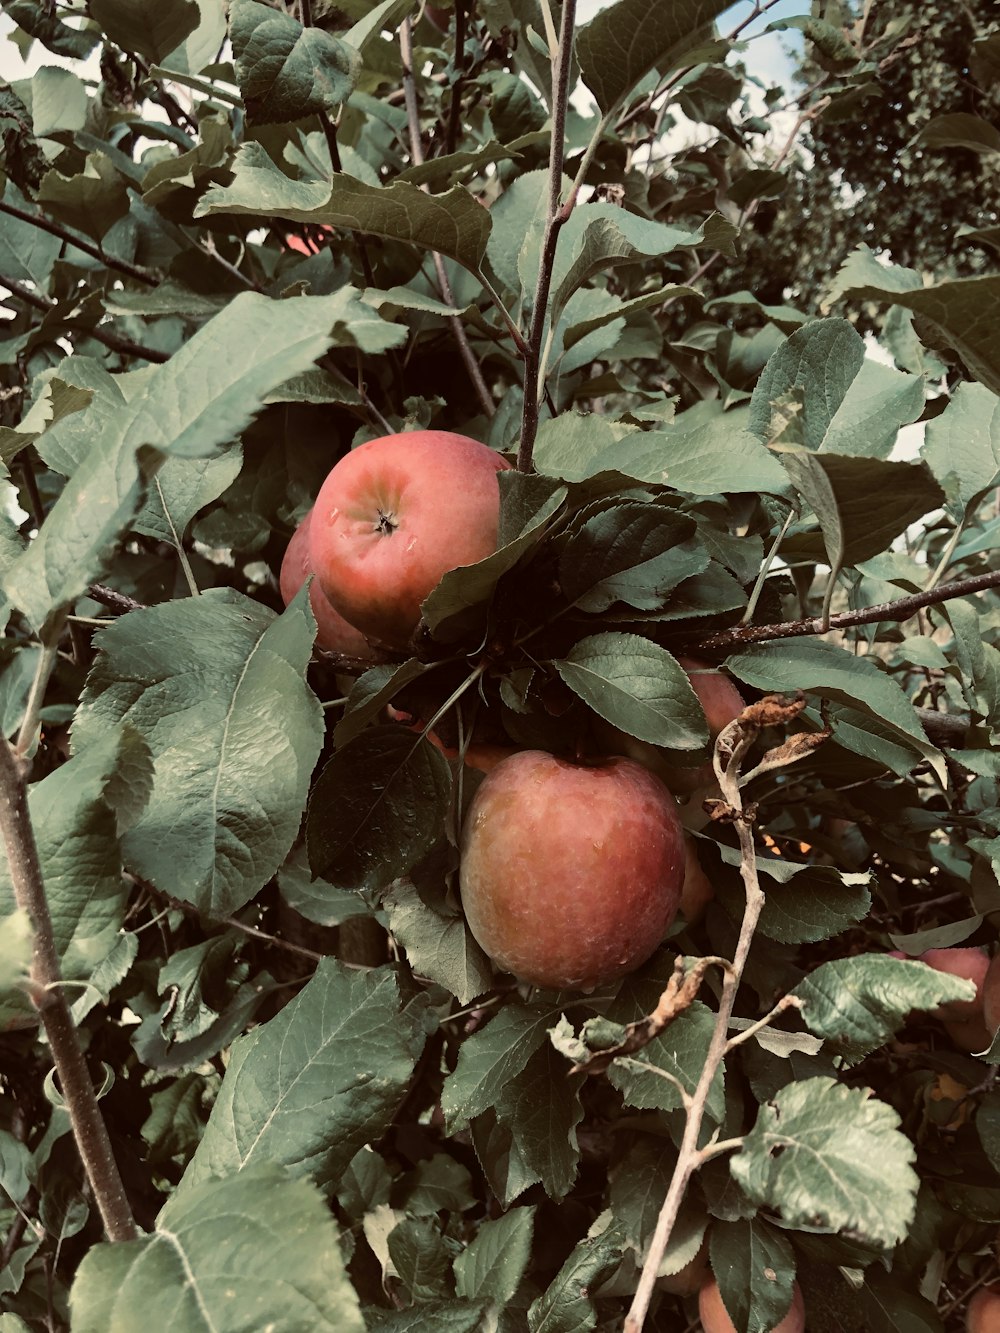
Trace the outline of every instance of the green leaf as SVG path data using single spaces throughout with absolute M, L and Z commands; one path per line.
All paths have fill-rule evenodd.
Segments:
M 586 1075 L 567 1075 L 565 1061 L 549 1042 L 544 1042 L 530 1057 L 521 1072 L 508 1079 L 496 1098 L 495 1111 L 499 1124 L 510 1133 L 521 1169 L 539 1181 L 550 1198 L 557 1200 L 569 1193 L 576 1180 L 580 1152 L 576 1130 L 584 1116 L 584 1107 L 579 1094 Z
M 501 1218 L 483 1223 L 473 1240 L 454 1262 L 458 1297 L 472 1300 L 488 1300 L 501 1307 L 511 1301 L 524 1275 L 530 1255 L 535 1211 L 533 1207 L 514 1208 Z
M 446 1078 L 441 1100 L 447 1131 L 452 1133 L 473 1118 L 494 1107 L 510 1081 L 523 1071 L 532 1055 L 546 1040 L 546 1028 L 553 1018 L 552 1010 L 546 1006 L 517 1004 L 507 1005 L 481 1029 L 461 1044 L 456 1069 Z
M 372 909 L 363 897 L 326 881 L 313 878 L 306 862 L 304 848 L 297 847 L 279 870 L 277 876 L 281 896 L 288 905 L 308 920 L 325 927 L 336 926 L 355 917 L 372 915 Z
M 1000 467 L 1000 397 L 979 384 L 963 383 L 958 385 L 945 410 L 927 423 L 922 457 L 945 491 L 949 510 L 957 520 L 965 516 L 987 490 L 996 484 Z
M 29 805 L 51 920 L 54 944 L 64 980 L 89 982 L 98 967 L 112 953 L 121 937 L 125 906 L 119 831 L 127 812 L 135 816 L 149 790 L 151 771 L 149 751 L 134 730 L 118 728 L 110 729 L 102 740 L 30 787 Z M 15 898 L 9 862 L 6 858 L 0 863 L 0 918 L 5 919 L 4 945 L 15 968 L 24 943 L 21 918 L 15 914 Z M 32 1014 L 25 996 L 14 993 L 0 1012 Z
M 5 572 L 1 586 L 8 600 L 24 613 L 34 627 L 39 630 L 52 612 L 69 606 L 106 567 L 112 549 L 141 504 L 147 483 L 161 460 L 151 449 L 122 446 L 119 438 L 113 433 L 95 439 L 89 454 L 62 491 L 35 538 Z M 120 428 L 123 416 L 116 419 Z
M 16 281 L 33 283 L 42 290 L 46 289 L 53 264 L 62 247 L 61 239 L 42 230 L 29 222 L 5 214 L 0 216 L 0 271 Z M 12 182 L 8 182 L 4 196 L 7 202 L 24 208 L 27 204 Z
M 29 916 L 25 911 L 16 909 L 12 911 L 4 911 L 0 919 L 0 1015 L 5 1011 L 9 993 L 14 992 L 15 1007 L 20 1009 L 21 985 L 28 977 L 32 956 L 33 933 Z M 7 885 L 1 882 L 8 877 L 0 871 L 0 901 L 8 908 L 12 895 Z
M 846 72 L 858 64 L 859 54 L 840 27 L 831 22 L 811 16 L 795 16 L 768 24 L 768 31 L 783 31 L 791 28 L 800 30 L 813 45 L 815 58 L 824 70 L 834 73 Z
M 321 708 L 304 679 L 316 628 L 303 591 L 281 617 L 230 589 L 214 589 L 198 597 L 166 603 L 128 614 L 93 639 L 100 652 L 88 677 L 74 729 L 74 744 L 82 751 L 125 718 L 147 741 L 155 759 L 153 791 L 146 811 L 125 837 L 125 859 L 135 872 L 165 892 L 195 904 L 208 915 L 227 916 L 247 902 L 280 866 L 297 832 L 322 737 Z
M 342 747 L 363 731 L 369 722 L 379 716 L 385 707 L 400 690 L 427 672 L 431 668 L 415 659 L 410 659 L 400 665 L 388 664 L 374 666 L 357 678 L 352 686 L 344 713 L 334 732 L 337 747 Z
M 236 75 L 250 122 L 260 124 L 286 123 L 319 113 L 334 111 L 349 98 L 362 67 L 359 53 L 331 33 L 316 27 L 305 28 L 296 19 L 255 0 L 234 0 L 230 9 L 230 33 L 235 61 Z
M 172 1196 L 163 1207 L 152 1234 L 130 1242 L 95 1244 L 79 1266 L 70 1296 L 74 1328 L 81 1333 L 122 1333 L 144 1326 L 234 1333 L 251 1328 L 299 1327 L 332 1333 L 363 1333 L 364 1327 L 356 1296 L 345 1271 L 335 1225 L 318 1190 L 305 1181 L 289 1179 L 275 1167 L 262 1166 L 230 1180 L 212 1180 Z
M 661 77 L 684 65 L 699 63 L 694 52 L 713 37 L 712 21 L 726 8 L 725 0 L 677 0 L 669 5 L 651 5 L 645 0 L 621 0 L 599 14 L 577 34 L 576 51 L 583 79 L 594 95 L 602 112 L 607 114 L 629 94 L 646 74 L 655 68 Z
M 54 169 L 47 172 L 38 191 L 38 202 L 45 206 L 45 210 L 98 241 L 102 241 L 113 225 L 129 213 L 129 195 L 125 181 L 108 155 L 101 152 L 93 152 L 87 156 L 83 171 L 71 177 L 64 176 Z
M 302 991 L 272 1019 L 236 1041 L 203 1138 L 180 1186 L 183 1193 L 214 1175 L 229 1175 L 266 1163 L 278 1163 L 298 1174 L 309 1174 L 322 1184 L 337 1180 L 357 1151 L 386 1131 L 405 1093 L 426 1037 L 420 1001 L 405 1008 L 398 975 L 386 967 L 358 973 L 327 957 Z
M 584 1239 L 577 1244 L 544 1294 L 533 1302 L 528 1313 L 528 1327 L 531 1333 L 583 1333 L 596 1327 L 597 1315 L 591 1294 L 617 1267 L 625 1246 L 623 1227 L 605 1211 L 595 1221 Z
M 940 752 L 928 742 L 916 711 L 896 680 L 888 676 L 872 658 L 861 658 L 841 646 L 823 641 L 801 639 L 753 646 L 727 659 L 726 668 L 741 680 L 763 691 L 790 694 L 799 689 L 849 707 L 854 725 L 872 730 L 872 734 L 885 736 L 904 748 L 903 763 L 909 753 L 911 769 L 924 758 L 939 764 Z M 846 745 L 847 739 L 833 717 L 835 737 Z
M 404 1218 L 395 1225 L 387 1236 L 387 1253 L 402 1285 L 413 1301 L 419 1304 L 450 1295 L 454 1289 L 452 1273 L 453 1247 L 442 1234 L 439 1220 L 428 1216 Z
M 90 0 L 90 15 L 103 29 L 109 39 L 124 50 L 139 54 L 152 63 L 160 63 L 195 31 L 201 20 L 199 7 L 195 0 Z
M 621 1159 L 613 1168 L 607 1200 L 613 1214 L 623 1227 L 627 1244 L 641 1257 L 647 1248 L 657 1222 L 677 1161 L 677 1148 L 670 1138 L 652 1134 L 636 1133 Z M 672 1231 L 669 1245 L 659 1269 L 660 1275 L 677 1273 L 700 1249 L 707 1221 L 703 1204 L 688 1198 Z
M 857 298 L 902 306 L 920 316 L 965 363 L 972 375 L 994 393 L 1000 393 L 1000 343 L 994 335 L 1000 315 L 1000 273 L 947 281 L 926 288 L 911 270 L 883 266 L 867 247 L 861 246 L 848 259 L 838 273 L 827 299 L 828 304 L 845 294 Z
M 484 1326 L 485 1309 L 482 1305 L 452 1300 L 445 1303 L 430 1303 L 418 1305 L 409 1309 L 389 1311 L 379 1308 L 371 1308 L 365 1310 L 366 1324 L 369 1333 L 425 1333 L 432 1328 L 435 1333 L 480 1333 Z
M 775 428 L 772 422 L 776 404 L 792 393 L 802 392 L 802 443 L 814 451 L 822 446 L 833 421 L 864 361 L 864 342 L 850 323 L 842 318 L 812 321 L 797 331 L 772 354 L 760 376 L 751 398 L 749 430 L 765 443 L 774 437 Z
M 407 872 L 428 851 L 440 835 L 449 807 L 452 775 L 446 759 L 429 741 L 396 725 L 366 729 L 337 752 L 322 771 L 310 797 L 306 832 L 312 873 L 326 877 L 342 887 L 357 890 L 380 890 Z
M 87 92 L 81 80 L 69 70 L 44 65 L 31 79 L 31 116 L 34 132 L 39 137 L 83 130 L 85 124 L 88 102 Z
M 719 1283 L 723 1301 L 736 1326 L 748 1333 L 771 1333 L 788 1314 L 792 1299 L 795 1274 L 795 1256 L 791 1245 L 782 1233 L 759 1217 L 732 1221 L 716 1221 L 712 1228 L 710 1240 L 711 1265 Z
M 981 117 L 968 112 L 955 112 L 935 116 L 922 127 L 916 137 L 916 142 L 930 148 L 960 147 L 986 155 L 1000 153 L 1000 129 Z
M 844 873 L 830 866 L 805 865 L 773 857 L 758 856 L 757 867 L 765 894 L 765 902 L 759 922 L 759 931 L 769 938 L 786 944 L 812 942 L 831 938 L 866 916 L 871 907 L 871 873 Z M 745 900 L 745 889 L 735 872 L 741 864 L 740 852 L 723 844 L 715 844 L 718 854 L 734 872 L 712 880 L 717 895 L 735 921 L 741 919 Z
M 925 390 L 923 376 L 907 374 L 866 358 L 831 420 L 821 446 L 824 452 L 880 458 L 888 457 L 897 438 L 899 427 L 915 421 L 923 411 Z
M 688 1094 L 693 1093 L 703 1070 L 716 1017 L 704 1003 L 696 1001 L 674 1019 L 664 1031 L 634 1055 L 616 1058 L 608 1070 L 608 1080 L 623 1093 L 626 1103 L 639 1109 L 677 1110 L 684 1104 L 678 1082 Z M 626 977 L 615 1000 L 605 1013 L 608 1020 L 620 1024 L 635 1022 L 653 1012 L 672 974 L 674 957 L 659 953 L 641 970 Z M 721 1124 L 724 1113 L 724 1077 L 721 1065 L 712 1083 L 706 1107 L 709 1116 Z
M 383 898 L 382 906 L 389 912 L 389 929 L 405 951 L 412 970 L 444 986 L 463 1006 L 491 988 L 493 981 L 493 967 L 472 936 L 461 913 L 447 915 L 434 909 L 423 901 L 412 884 L 402 878 L 394 883 Z
M 143 507 L 130 525 L 132 530 L 178 546 L 191 520 L 205 507 L 224 493 L 240 473 L 243 463 L 242 448 L 234 446 L 218 457 L 205 459 L 168 458 L 153 477 Z
M 685 541 L 695 531 L 692 520 L 647 503 L 622 505 L 604 510 L 590 518 L 570 537 L 560 554 L 559 575 L 563 595 L 577 608 L 592 614 L 604 612 L 617 602 L 641 610 L 654 610 L 662 606 L 669 593 L 685 579 L 703 571 L 709 564 L 708 552 Z
M 635 634 L 608 632 L 587 637 L 577 643 L 566 657 L 552 662 L 564 682 L 602 718 L 639 739 L 679 751 L 701 750 L 709 741 L 703 712 L 686 674 L 667 650 Z
M 921 516 L 942 504 L 943 493 L 925 465 L 827 453 L 816 454 L 802 448 L 782 447 L 779 456 L 795 487 L 819 521 L 830 567 L 836 571 L 859 564 L 888 549 L 892 541 Z
M 540 543 L 551 523 L 563 508 L 568 494 L 567 489 L 537 476 L 508 471 L 498 473 L 501 500 L 497 551 L 476 564 L 448 571 L 421 606 L 422 617 L 436 638 L 446 643 L 465 637 L 483 622 L 490 600 L 501 577 L 512 569 L 527 552 Z
M 899 1117 L 893 1109 L 873 1097 L 870 1089 L 843 1087 L 830 1078 L 813 1078 L 781 1088 L 759 1112 L 756 1124 L 731 1162 L 732 1175 L 753 1201 L 779 1213 L 785 1226 L 844 1233 L 867 1245 L 890 1248 L 904 1238 L 913 1217 L 918 1178 L 912 1167 L 916 1151 L 899 1129 Z
M 802 1000 L 802 1019 L 811 1032 L 823 1038 L 851 1065 L 882 1045 L 902 1026 L 911 1010 L 931 1010 L 948 1001 L 974 999 L 975 984 L 937 971 L 915 961 L 870 953 L 823 963 L 791 992 Z
M 251 141 L 240 148 L 233 166 L 233 184 L 207 189 L 194 211 L 197 217 L 219 214 L 248 215 L 259 218 L 275 217 L 356 231 L 408 243 L 424 250 L 435 250 L 476 273 L 480 267 L 490 232 L 490 215 L 464 187 L 457 186 L 439 195 L 428 195 L 414 185 L 400 181 L 378 188 L 337 172 L 331 181 L 309 182 L 291 180 L 275 166 L 262 146 Z

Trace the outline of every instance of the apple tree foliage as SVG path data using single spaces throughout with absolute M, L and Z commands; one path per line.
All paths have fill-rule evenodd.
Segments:
M 0 339 L 0 703 L 6 747 L 5 809 L 26 780 L 28 802 L 0 875 L 0 1332 L 265 1329 L 552 1333 L 620 1329 L 635 1293 L 717 1024 L 719 972 L 634 1055 L 614 1053 L 626 1028 L 655 1010 L 679 956 L 733 958 L 744 902 L 737 832 L 700 793 L 682 807 L 715 895 L 702 920 L 680 919 L 643 969 L 592 994 L 537 992 L 497 973 L 465 928 L 457 882 L 457 833 L 480 774 L 386 714 L 389 702 L 432 725 L 458 756 L 480 743 L 587 753 L 608 723 L 689 769 L 710 755 L 709 730 L 677 654 L 723 666 L 749 700 L 802 693 L 796 762 L 762 767 L 745 792 L 764 900 L 729 1026 L 733 1043 L 703 1091 L 700 1157 L 658 1267 L 646 1328 L 694 1328 L 696 1302 L 669 1282 L 694 1259 L 713 1268 L 740 1333 L 763 1333 L 785 1315 L 797 1279 L 813 1330 L 955 1330 L 968 1292 L 993 1277 L 1000 1206 L 1000 1053 L 960 1050 L 932 1012 L 970 986 L 886 953 L 995 945 L 1000 914 L 1000 511 L 1000 270 L 895 264 L 879 233 L 823 256 L 832 278 L 818 297 L 790 266 L 773 300 L 755 292 L 761 223 L 810 163 L 798 146 L 887 92 L 912 44 L 913 5 L 884 0 L 869 29 L 847 5 L 727 11 L 719 0 L 619 0 L 569 34 L 559 5 L 539 0 L 463 0 L 426 10 L 414 1 L 1 0 L 8 34 L 36 71 L 1 88 L 0 280 L 6 333 Z M 410 652 L 359 665 L 314 650 L 315 624 L 304 592 L 283 611 L 276 576 L 286 544 L 336 459 L 366 438 L 423 426 L 462 431 L 510 455 L 534 432 L 532 466 L 503 474 L 497 553 L 447 575 L 429 596 Z M 129 1239 L 105 1238 L 103 1191 L 43 1014 L 60 993 L 118 1166 Z M 918 129 L 924 151 L 974 150 L 997 176 L 1000 34 L 987 21 L 972 36 L 977 104 Z M 810 87 L 774 88 L 745 74 L 753 40 L 768 27 L 799 30 L 815 77 Z M 25 849 L 34 838 L 49 922 L 25 907 Z M 753 746 L 746 772 L 788 737 L 772 727 Z M 970 223 L 995 243 L 983 217 L 952 217 L 955 254 Z M 681 110 L 691 123 L 688 147 L 664 135 Z M 565 151 L 550 170 L 553 124 Z

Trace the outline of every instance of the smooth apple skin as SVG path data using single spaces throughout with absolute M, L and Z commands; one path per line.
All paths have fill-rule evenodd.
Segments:
M 658 779 L 634 761 L 615 757 L 590 764 L 572 762 L 541 751 L 523 750 L 505 759 L 485 778 L 474 799 L 463 829 L 460 874 L 463 905 L 471 932 L 487 954 L 518 979 L 547 988 L 588 989 L 621 976 L 641 965 L 656 949 L 677 912 L 684 872 L 684 834 L 672 796 Z
M 943 948 L 929 950 L 920 955 L 918 960 L 941 972 L 975 982 L 977 990 L 975 998 L 968 1001 L 952 1001 L 941 1004 L 934 1012 L 935 1017 L 952 1022 L 963 1022 L 982 1017 L 985 981 L 990 965 L 989 957 L 980 948 Z
M 365 636 L 336 611 L 314 577 L 310 590 L 310 603 L 317 622 L 317 644 L 331 652 L 367 659 L 372 657 L 371 648 Z M 284 555 L 279 575 L 279 586 L 282 599 L 287 607 L 312 571 L 309 560 L 309 532 L 312 509 L 295 530 Z
M 679 907 L 686 921 L 690 924 L 696 923 L 704 913 L 708 904 L 715 896 L 714 888 L 700 863 L 696 839 L 689 833 L 685 832 L 685 872 Z
M 1000 1291 L 993 1288 L 984 1288 L 974 1294 L 969 1302 L 966 1313 L 966 1325 L 967 1333 L 1000 1333 Z
M 718 1284 L 714 1279 L 702 1286 L 699 1296 L 699 1311 L 704 1333 L 736 1333 L 736 1328 L 725 1307 Z M 793 1299 L 788 1313 L 769 1333 L 803 1333 L 806 1327 L 804 1300 L 797 1282 L 793 1288 Z
M 317 497 L 309 537 L 310 561 L 323 590 L 338 612 L 375 642 L 391 648 L 405 648 L 420 619 L 420 605 L 448 570 L 476 563 L 496 550 L 499 508 L 497 473 L 510 467 L 501 456 L 483 444 L 462 435 L 439 431 L 413 431 L 374 439 L 353 450 L 333 467 Z

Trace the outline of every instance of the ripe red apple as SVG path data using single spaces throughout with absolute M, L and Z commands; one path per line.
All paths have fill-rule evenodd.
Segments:
M 336 611 L 314 578 L 310 588 L 310 603 L 317 622 L 317 644 L 331 652 L 368 659 L 373 655 L 366 637 Z M 284 555 L 279 576 L 279 587 L 284 604 L 288 606 L 312 571 L 309 561 L 309 529 L 313 511 L 310 510 L 295 530 Z
M 704 1333 L 736 1333 L 735 1326 L 724 1305 L 718 1283 L 714 1279 L 702 1286 L 699 1296 L 699 1311 Z M 770 1333 L 805 1333 L 805 1307 L 800 1288 L 796 1282 L 793 1288 L 793 1297 L 789 1311 Z
M 966 1313 L 966 1325 L 967 1333 L 1000 1333 L 1000 1290 L 993 1288 L 983 1288 L 974 1294 L 969 1302 Z
M 707 1244 L 703 1244 L 694 1257 L 676 1273 L 659 1277 L 656 1284 L 658 1290 L 683 1297 L 694 1296 L 707 1280 L 711 1279 Z
M 989 1019 L 985 1013 L 985 999 L 989 989 L 990 960 L 983 950 L 978 948 L 943 948 L 929 950 L 914 959 L 942 972 L 975 982 L 978 991 L 972 1000 L 944 1002 L 931 1013 L 943 1023 L 955 1046 L 971 1052 L 983 1051 L 990 1045 L 995 1027 L 988 1027 Z M 905 959 L 907 955 L 895 949 L 889 956 Z
M 617 757 L 578 764 L 541 751 L 523 750 L 503 760 L 480 785 L 463 828 L 460 875 L 463 906 L 473 936 L 499 966 L 524 981 L 549 988 L 588 989 L 634 970 L 653 953 L 677 912 L 684 872 L 683 832 L 672 796 L 658 779 L 636 762 Z
M 983 1016 L 992 1041 L 993 1035 L 1000 1026 L 1000 954 L 996 954 L 989 965 L 981 987 L 983 1002 Z
M 413 431 L 375 439 L 356 448 L 334 466 L 321 489 L 314 508 L 309 540 L 310 560 L 326 596 L 343 616 L 376 642 L 392 648 L 405 648 L 420 619 L 420 605 L 448 570 L 478 562 L 496 550 L 499 503 L 497 472 L 510 467 L 498 453 L 467 437 L 443 431 Z

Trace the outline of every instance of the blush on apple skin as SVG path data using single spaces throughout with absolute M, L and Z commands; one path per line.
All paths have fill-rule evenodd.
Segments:
M 376 439 L 363 444 L 341 459 L 329 473 L 315 504 L 309 540 L 310 561 L 325 594 L 338 611 L 376 643 L 395 649 L 404 649 L 419 622 L 421 604 L 447 571 L 476 563 L 495 551 L 500 507 L 497 473 L 510 467 L 498 453 L 467 437 L 443 431 L 412 431 Z
M 704 1333 L 736 1333 L 736 1328 L 725 1307 L 717 1282 L 713 1279 L 702 1287 L 699 1297 L 699 1311 Z M 800 1288 L 796 1282 L 793 1288 L 793 1298 L 789 1311 L 770 1333 L 805 1333 L 805 1307 Z
M 943 1024 L 954 1044 L 961 1049 L 973 1052 L 983 1051 L 989 1047 L 996 1024 L 990 1025 L 990 1016 L 987 998 L 991 992 L 990 974 L 993 969 L 988 955 L 980 948 L 953 948 L 930 949 L 914 959 L 942 972 L 975 982 L 977 989 L 976 995 L 972 1000 L 944 1002 L 932 1012 Z M 894 949 L 888 956 L 906 960 L 909 955 Z M 994 984 L 1000 984 L 1000 975 Z
M 966 1325 L 967 1333 L 1000 1333 L 1000 1290 L 993 1288 L 984 1288 L 974 1294 L 969 1302 L 966 1313 Z
M 548 988 L 589 989 L 636 969 L 654 952 L 676 914 L 683 880 L 685 853 L 682 829 L 671 794 L 651 773 L 630 759 L 612 758 L 590 764 L 572 762 L 541 751 L 524 750 L 504 759 L 483 781 L 473 801 L 463 830 L 460 875 L 463 906 L 472 935 L 497 965 L 523 981 Z
M 335 610 L 314 578 L 310 588 L 310 604 L 317 622 L 317 644 L 331 652 L 366 659 L 372 658 L 373 653 L 366 637 Z M 312 510 L 310 510 L 295 530 L 284 555 L 279 576 L 279 588 L 285 607 L 290 604 L 311 572 L 308 538 Z

